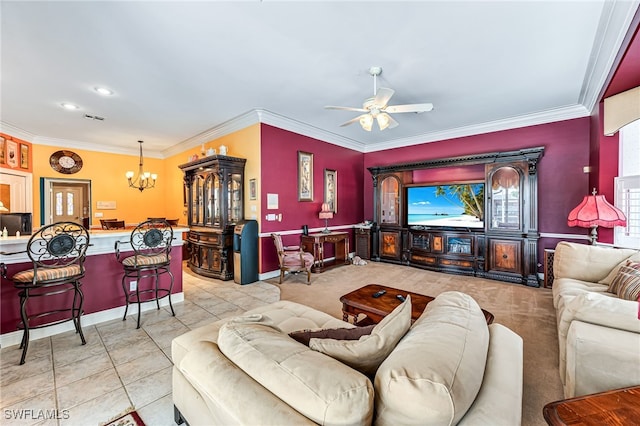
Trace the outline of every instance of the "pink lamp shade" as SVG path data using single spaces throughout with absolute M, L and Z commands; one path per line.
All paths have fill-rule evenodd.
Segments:
M 571 227 L 575 227 L 592 228 L 591 239 L 591 243 L 595 245 L 597 238 L 597 233 L 596 229 L 599 225 L 610 229 L 616 226 L 626 226 L 626 218 L 623 212 L 611 204 L 606 200 L 604 195 L 597 195 L 595 187 L 592 195 L 586 196 L 580 204 L 569 213 L 567 224 Z
M 327 220 L 329 219 L 333 219 L 333 212 L 330 208 L 330 204 L 326 203 L 324 203 L 323 202 L 321 211 L 319 213 L 319 219 L 324 219 L 325 221 L 325 229 L 321 232 L 325 233 L 329 233 L 330 231 L 328 228 L 328 224 Z

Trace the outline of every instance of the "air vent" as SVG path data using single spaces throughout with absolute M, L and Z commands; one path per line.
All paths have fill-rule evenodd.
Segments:
M 104 117 L 102 117 L 95 115 L 86 114 L 83 116 L 87 119 L 102 121 L 104 120 Z

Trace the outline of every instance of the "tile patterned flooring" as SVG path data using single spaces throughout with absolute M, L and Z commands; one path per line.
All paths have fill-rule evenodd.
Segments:
M 183 275 L 184 302 L 173 305 L 177 316 L 172 317 L 168 307 L 143 312 L 141 329 L 136 330 L 136 315 L 130 315 L 126 321 L 116 320 L 82 328 L 88 344 L 81 346 L 79 337 L 72 331 L 30 342 L 26 363 L 22 366 L 18 365 L 21 352 L 17 345 L 0 349 L 0 425 L 99 425 L 112 419 L 131 407 L 135 408 L 148 426 L 174 425 L 171 389 L 171 343 L 172 339 L 194 328 L 280 299 L 279 287 L 262 282 L 241 286 L 231 281 L 222 281 L 195 276 L 185 269 Z M 52 416 L 58 419 L 44 419 Z M 22 420 L 15 418 L 22 415 Z

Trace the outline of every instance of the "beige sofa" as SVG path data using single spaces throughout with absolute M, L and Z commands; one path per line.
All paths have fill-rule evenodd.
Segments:
M 612 248 L 565 242 L 559 242 L 555 250 L 553 266 L 554 276 L 552 292 L 556 314 L 559 345 L 559 370 L 564 389 L 564 394 L 566 398 L 640 384 L 640 321 L 638 317 L 638 302 L 619 298 L 616 294 L 607 291 L 620 266 L 629 261 L 640 261 L 640 252 L 636 250 Z
M 350 328 L 354 326 L 306 306 L 287 301 L 282 301 L 252 310 L 240 317 L 222 320 L 189 332 L 172 341 L 173 373 L 173 396 L 176 424 L 185 421 L 191 426 L 220 424 L 269 425 L 303 424 L 380 425 L 412 424 L 517 425 L 521 424 L 523 343 L 519 336 L 500 324 L 486 325 L 485 318 L 476 302 L 470 296 L 457 292 L 446 292 L 437 297 L 398 342 L 373 374 L 366 375 L 335 359 L 294 340 L 287 333 L 299 330 L 337 328 Z M 311 344 L 335 345 L 342 348 L 344 341 L 311 339 Z M 357 343 L 372 341 L 361 338 Z M 406 328 L 410 325 L 410 311 Z

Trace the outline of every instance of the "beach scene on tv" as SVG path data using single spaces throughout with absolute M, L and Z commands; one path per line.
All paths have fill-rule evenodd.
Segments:
M 462 183 L 460 184 L 417 186 L 407 188 L 407 203 L 408 225 L 478 228 L 484 227 L 484 183 Z

